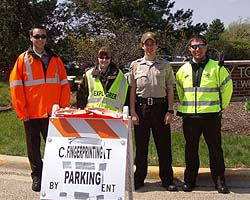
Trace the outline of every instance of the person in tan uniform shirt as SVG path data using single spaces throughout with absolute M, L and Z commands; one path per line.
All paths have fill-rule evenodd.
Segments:
M 130 85 L 130 112 L 132 121 L 134 125 L 136 152 L 135 164 L 136 170 L 134 175 L 135 187 L 135 191 L 144 185 L 144 181 L 147 175 L 147 161 L 149 140 L 151 131 L 153 135 L 154 141 L 156 146 L 159 159 L 159 175 L 162 182 L 162 186 L 166 188 L 169 191 L 176 191 L 177 187 L 173 182 L 172 155 L 171 148 L 171 139 L 170 124 L 172 120 L 174 95 L 173 86 L 175 81 L 173 71 L 169 63 L 165 60 L 157 58 L 156 54 L 158 46 L 157 45 L 156 34 L 152 32 L 147 32 L 142 35 L 141 42 L 141 46 L 144 51 L 144 57 L 134 61 L 131 63 L 129 75 L 128 77 Z

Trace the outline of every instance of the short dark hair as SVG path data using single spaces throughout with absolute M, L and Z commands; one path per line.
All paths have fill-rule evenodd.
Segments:
M 42 29 L 46 31 L 47 32 L 46 28 L 42 25 L 36 25 L 32 26 L 32 27 L 29 32 L 29 33 L 32 37 L 33 33 L 33 30 L 36 29 Z
M 110 48 L 106 46 L 102 46 L 99 50 L 98 53 L 97 57 L 98 55 L 98 57 L 103 56 L 107 56 L 111 58 L 111 52 Z
M 192 42 L 192 41 L 197 40 L 201 40 L 206 46 L 207 42 L 206 39 L 203 35 L 197 34 L 194 35 L 190 38 L 188 42 L 188 46 L 190 46 Z

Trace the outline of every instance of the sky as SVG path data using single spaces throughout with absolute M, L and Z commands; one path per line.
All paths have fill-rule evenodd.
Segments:
M 250 0 L 173 0 L 171 1 L 175 1 L 175 5 L 173 9 L 173 11 L 177 10 L 178 9 L 184 9 L 184 11 L 190 8 L 192 11 L 193 9 L 193 15 L 192 19 L 194 24 L 206 22 L 209 25 L 213 20 L 217 18 L 221 20 L 226 28 L 232 23 L 235 22 L 244 22 L 246 19 L 249 23 L 250 21 Z

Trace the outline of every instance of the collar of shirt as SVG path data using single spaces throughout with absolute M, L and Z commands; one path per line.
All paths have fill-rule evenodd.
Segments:
M 95 66 L 92 72 L 92 75 L 95 77 L 103 78 L 107 78 L 109 76 L 110 72 L 110 67 L 109 65 L 106 69 L 105 67 L 105 72 L 100 66 L 96 66 L 96 68 Z
M 46 53 L 45 49 L 42 54 L 39 53 L 33 48 L 34 53 L 40 58 L 45 54 L 46 54 Z
M 33 49 L 36 56 L 38 56 L 41 60 L 45 68 L 49 67 L 48 66 L 49 60 L 49 55 L 46 51 L 45 49 L 42 54 L 37 53 L 35 50 L 36 49 Z
M 151 61 L 147 60 L 143 57 L 140 62 L 140 64 L 145 64 L 149 66 L 153 66 L 154 64 L 158 64 L 162 62 L 161 59 L 160 60 L 157 56 L 156 59 L 153 61 Z
M 152 61 L 146 60 L 146 64 L 149 66 L 152 66 L 155 62 L 156 61 Z
M 105 68 L 101 68 L 99 65 L 98 68 L 101 74 L 104 75 L 105 75 L 108 70 L 109 66 Z

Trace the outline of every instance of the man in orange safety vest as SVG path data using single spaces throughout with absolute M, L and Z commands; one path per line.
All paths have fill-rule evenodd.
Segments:
M 31 168 L 31 176 L 33 180 L 32 187 L 32 191 L 40 191 L 41 185 L 42 168 L 43 164 L 41 159 L 40 146 L 41 141 L 40 132 L 45 142 L 47 137 L 49 118 L 51 115 L 53 104 L 57 104 L 61 107 L 65 107 L 69 106 L 70 94 L 70 87 L 67 79 L 67 75 L 62 61 L 56 53 L 45 46 L 47 39 L 47 34 L 46 29 L 42 26 L 34 26 L 30 31 L 30 40 L 32 44 L 30 48 L 18 57 L 9 78 L 11 97 L 13 106 L 19 119 L 24 122 L 28 156 Z

